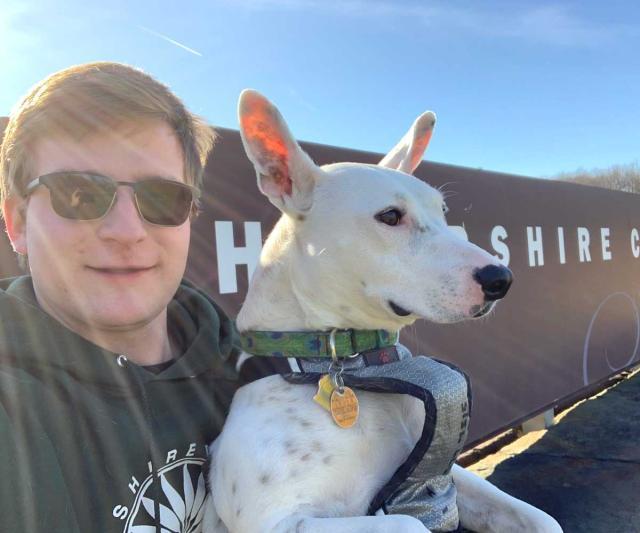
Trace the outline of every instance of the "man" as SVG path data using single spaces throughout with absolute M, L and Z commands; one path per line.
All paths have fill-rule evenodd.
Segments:
M 207 446 L 219 433 L 238 382 L 234 368 L 233 325 L 205 294 L 183 280 L 189 244 L 191 219 L 196 213 L 204 163 L 215 138 L 212 130 L 190 112 L 166 87 L 139 70 L 113 62 L 79 65 L 51 75 L 31 89 L 10 116 L 0 154 L 0 191 L 7 234 L 31 275 L 0 282 L 0 530 L 18 532 L 200 532 L 205 486 L 202 470 Z

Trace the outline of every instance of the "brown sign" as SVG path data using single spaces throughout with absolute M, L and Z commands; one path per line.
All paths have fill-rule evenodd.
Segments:
M 403 331 L 402 340 L 416 354 L 426 354 L 455 363 L 470 375 L 474 394 L 469 443 L 477 441 L 561 401 L 638 361 L 640 337 L 639 287 L 640 243 L 640 196 L 552 181 L 533 179 L 424 162 L 415 174 L 432 185 L 457 193 L 447 199 L 449 224 L 464 226 L 470 240 L 499 257 L 515 273 L 515 282 L 507 297 L 488 318 L 455 325 L 440 326 L 421 322 Z M 211 294 L 232 316 L 237 313 L 247 288 L 248 273 L 255 267 L 262 242 L 280 214 L 257 190 L 254 170 L 244 153 L 238 131 L 220 130 L 221 136 L 207 167 L 203 214 L 194 223 L 187 276 Z M 377 163 L 382 155 L 306 143 L 300 143 L 318 164 L 345 161 Z M 5 276 L 16 272 L 15 262 L 6 241 L 0 250 L 0 269 Z

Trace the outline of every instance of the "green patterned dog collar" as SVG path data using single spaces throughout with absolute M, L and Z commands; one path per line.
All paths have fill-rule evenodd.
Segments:
M 255 356 L 310 358 L 319 358 L 332 357 L 332 335 L 335 348 L 335 356 L 339 358 L 349 357 L 361 352 L 395 345 L 399 338 L 399 332 L 393 332 L 385 330 L 356 330 L 352 329 L 336 330 L 331 331 L 311 332 L 303 332 L 247 331 L 240 334 L 241 347 L 246 352 Z

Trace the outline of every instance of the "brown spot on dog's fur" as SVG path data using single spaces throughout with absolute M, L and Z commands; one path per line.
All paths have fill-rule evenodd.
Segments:
M 291 418 L 291 421 L 298 424 L 302 427 L 306 428 L 311 427 L 312 423 L 308 420 L 300 416 L 295 416 Z
M 259 480 L 262 485 L 266 485 L 267 484 L 271 481 L 271 477 L 270 474 L 266 473 L 263 473 L 259 478 Z
M 311 453 L 306 453 L 300 457 L 301 461 L 306 461 L 310 460 L 311 456 Z
M 333 457 L 330 455 L 326 455 L 322 460 L 323 464 L 328 465 L 332 462 Z

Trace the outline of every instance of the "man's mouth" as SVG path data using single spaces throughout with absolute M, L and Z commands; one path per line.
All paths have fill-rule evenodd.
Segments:
M 89 266 L 88 268 L 103 274 L 117 275 L 121 275 L 134 274 L 141 273 L 152 269 L 153 267 L 138 266 L 128 267 L 97 267 Z
M 403 317 L 405 317 L 411 314 L 412 314 L 412 312 L 400 306 L 394 302 L 390 300 L 388 301 L 389 305 L 393 312 L 397 315 Z

